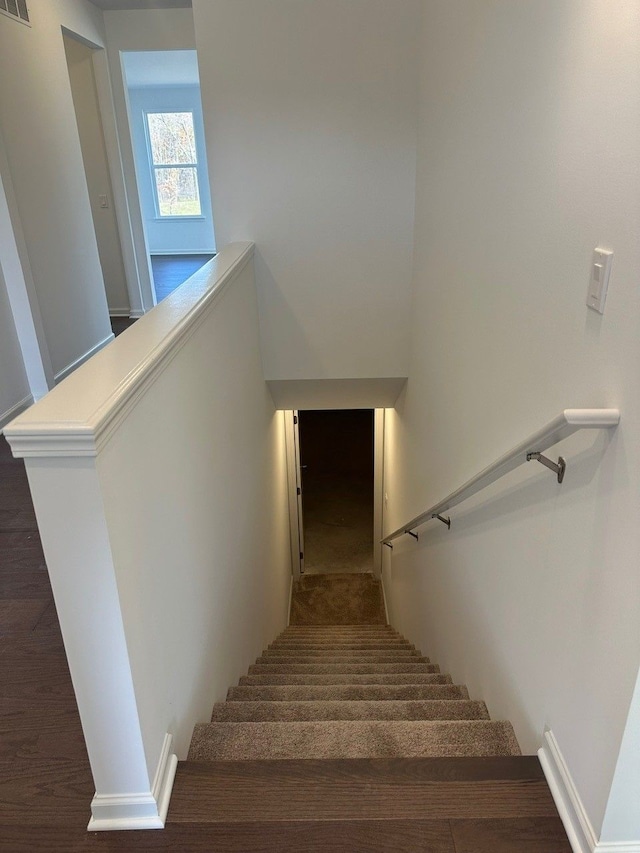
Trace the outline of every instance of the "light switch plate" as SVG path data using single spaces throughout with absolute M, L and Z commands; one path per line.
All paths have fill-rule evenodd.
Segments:
M 600 248 L 595 248 L 591 268 L 591 274 L 586 302 L 587 306 L 603 315 L 613 257 L 613 252 Z

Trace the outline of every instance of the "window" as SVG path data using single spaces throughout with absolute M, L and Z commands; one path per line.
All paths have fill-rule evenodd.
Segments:
M 198 166 L 193 117 L 193 112 L 171 112 L 169 113 L 147 113 L 147 126 L 157 212 L 160 217 L 202 216 L 198 180 Z

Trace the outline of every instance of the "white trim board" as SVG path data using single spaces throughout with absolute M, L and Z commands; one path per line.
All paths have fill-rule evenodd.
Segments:
M 62 370 L 54 375 L 54 380 L 56 384 L 61 382 L 75 370 L 88 360 L 99 351 L 103 348 L 115 338 L 114 334 L 112 333 L 99 342 L 84 354 L 78 358 Z
M 618 842 L 598 842 L 595 831 L 587 813 L 558 744 L 551 730 L 545 729 L 543 745 L 537 753 L 558 811 L 574 853 L 640 853 L 640 841 Z
M 129 318 L 131 313 L 129 308 L 126 308 L 117 308 L 109 309 L 109 316 L 112 318 L 118 318 L 122 317 Z
M 387 603 L 387 599 L 385 590 L 384 579 L 384 573 L 382 569 L 380 573 L 379 578 L 381 585 L 383 600 L 384 607 L 386 620 L 388 625 L 390 624 L 389 613 Z
M 0 433 L 6 425 L 23 411 L 33 404 L 34 400 L 33 396 L 30 393 L 29 395 L 4 412 L 5 413 L 0 413 Z
M 171 753 L 173 736 L 167 732 L 164 739 L 151 791 L 138 794 L 114 795 L 95 795 L 91 804 L 92 816 L 87 827 L 87 831 L 106 831 L 152 829 L 164 829 L 178 761 L 176 755 Z

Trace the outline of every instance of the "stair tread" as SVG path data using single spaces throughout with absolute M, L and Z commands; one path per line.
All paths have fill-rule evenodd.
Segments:
M 335 673 L 346 674 L 350 673 L 357 674 L 376 673 L 380 674 L 418 672 L 429 673 L 439 673 L 439 666 L 427 663 L 328 663 L 300 663 L 296 662 L 278 663 L 261 663 L 259 658 L 257 663 L 249 667 L 249 675 L 276 673 L 305 674 L 328 674 Z
M 430 663 L 429 659 L 421 656 L 414 657 L 386 655 L 362 657 L 358 655 L 348 656 L 335 656 L 331 655 L 311 657 L 306 655 L 274 656 L 263 656 L 256 659 L 256 664 L 279 665 L 295 663 L 300 664 L 361 664 L 392 663 L 412 665 Z
M 489 715 L 484 702 L 458 699 L 446 699 L 442 700 L 425 700 L 321 701 L 235 701 L 215 703 L 212 714 L 212 721 L 274 721 L 278 720 L 351 719 L 488 719 Z
M 176 816 L 187 822 L 244 824 L 259 821 L 321 821 L 313 825 L 312 834 L 327 821 L 375 820 L 381 831 L 385 825 L 379 822 L 396 819 L 411 820 L 465 818 L 558 817 L 538 760 L 534 755 L 513 757 L 453 758 L 393 758 L 389 759 L 224 761 L 205 762 L 191 761 L 179 762 L 169 815 L 169 822 Z M 395 845 L 357 849 L 397 849 Z M 308 849 L 300 836 L 301 849 Z
M 232 760 L 298 758 L 354 758 L 451 756 L 468 755 L 518 755 L 519 749 L 510 723 L 506 721 L 478 720 L 466 721 L 324 720 L 320 721 L 255 722 L 215 722 L 196 725 L 188 757 L 192 760 Z
M 272 643 L 267 648 L 271 650 L 278 649 L 286 650 L 295 649 L 325 651 L 329 651 L 333 649 L 339 650 L 378 649 L 388 649 L 393 650 L 400 649 L 415 650 L 415 646 L 405 641 L 388 641 L 376 640 L 378 641 L 344 642 L 327 642 L 279 641 Z
M 281 658 L 296 657 L 317 658 L 321 659 L 326 657 L 339 658 L 348 658 L 357 657 L 365 659 L 382 660 L 405 660 L 409 658 L 417 658 L 422 660 L 422 655 L 414 649 L 410 649 L 399 651 L 385 651 L 381 649 L 347 649 L 343 651 L 336 649 L 329 651 L 322 651 L 307 649 L 302 652 L 298 649 L 265 649 L 260 657 L 267 658 Z
M 380 700 L 395 699 L 399 700 L 459 698 L 468 699 L 468 692 L 465 686 L 450 684 L 405 684 L 385 685 L 348 683 L 350 684 L 310 685 L 240 685 L 229 689 L 227 696 L 228 701 L 251 701 L 264 700 L 279 701 L 352 700 Z
M 256 685 L 277 684 L 304 685 L 351 684 L 355 686 L 365 684 L 397 685 L 402 684 L 444 684 L 451 683 L 451 675 L 436 673 L 412 673 L 398 673 L 378 674 L 374 673 L 341 675 L 337 674 L 300 675 L 292 674 L 249 675 L 239 678 L 239 685 Z

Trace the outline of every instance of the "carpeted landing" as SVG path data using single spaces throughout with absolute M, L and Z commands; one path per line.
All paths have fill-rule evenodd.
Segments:
M 357 574 L 348 574 L 333 573 L 304 575 L 294 583 L 291 607 L 290 626 L 317 625 L 357 625 L 370 626 L 386 624 L 385 610 L 380 582 L 369 573 Z
M 510 722 L 490 720 L 484 702 L 471 700 L 465 687 L 457 684 L 385 622 L 380 583 L 370 575 L 332 575 L 303 578 L 293 596 L 291 624 L 262 654 L 236 687 L 230 688 L 226 702 L 214 705 L 211 722 L 196 725 L 188 758 L 193 761 L 310 760 L 515 756 L 521 754 Z

